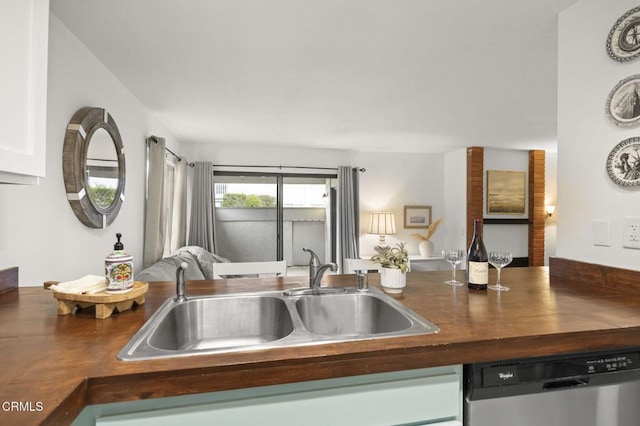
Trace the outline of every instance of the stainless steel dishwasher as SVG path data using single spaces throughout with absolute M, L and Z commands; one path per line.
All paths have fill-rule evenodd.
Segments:
M 465 365 L 464 375 L 465 387 L 464 422 L 466 426 L 636 426 L 640 425 L 640 348 L 629 348 L 624 350 L 550 357 L 510 360 L 506 362 Z

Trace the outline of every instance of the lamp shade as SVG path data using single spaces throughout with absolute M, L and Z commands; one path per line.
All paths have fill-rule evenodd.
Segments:
M 372 212 L 370 215 L 370 219 L 368 231 L 369 234 L 385 235 L 389 235 L 396 234 L 395 218 L 395 214 L 390 212 Z

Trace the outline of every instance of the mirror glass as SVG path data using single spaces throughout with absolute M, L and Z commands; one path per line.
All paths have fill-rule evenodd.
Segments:
M 87 191 L 92 202 L 100 209 L 108 209 L 115 201 L 115 197 L 118 188 L 119 170 L 118 158 L 115 143 L 105 128 L 98 128 L 91 136 L 89 141 L 85 171 L 86 175 Z

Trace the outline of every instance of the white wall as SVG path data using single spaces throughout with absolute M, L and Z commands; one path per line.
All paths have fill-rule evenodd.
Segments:
M 335 167 L 342 165 L 364 167 L 367 171 L 360 175 L 360 249 L 362 256 L 371 255 L 379 237 L 367 234 L 369 212 L 382 210 L 396 212 L 397 234 L 385 237 L 388 243 L 406 242 L 410 253 L 418 255 L 418 241 L 410 234 L 423 231 L 403 228 L 404 205 L 432 205 L 432 219 L 443 218 L 443 222 L 432 238 L 435 256 L 445 247 L 466 249 L 466 148 L 443 154 L 410 154 L 282 147 L 249 146 L 229 144 L 186 144 L 182 148 L 191 161 L 210 161 L 215 164 L 240 165 L 295 165 L 311 167 Z M 487 225 L 484 230 L 487 247 L 509 249 L 517 256 L 526 257 L 528 248 L 528 230 L 526 225 Z M 485 149 L 485 170 L 528 170 L 528 151 L 513 150 Z M 555 154 L 551 153 L 546 172 L 555 176 Z M 548 187 L 548 193 L 555 201 L 555 183 Z M 548 245 L 555 246 L 555 233 L 549 233 Z M 493 218 L 504 217 L 513 218 L 513 215 L 503 216 L 492 215 Z M 526 213 L 517 218 L 528 218 Z
M 47 141 L 47 177 L 36 187 L 0 185 L 0 267 L 19 266 L 21 286 L 40 286 L 44 280 L 68 280 L 87 274 L 102 274 L 104 258 L 112 249 L 115 232 L 123 233 L 126 250 L 134 256 L 136 269 L 141 267 L 143 236 L 145 137 L 152 134 L 165 137 L 170 148 L 192 161 L 211 161 L 218 164 L 294 165 L 299 166 L 333 167 L 344 165 L 365 167 L 368 171 L 361 175 L 361 240 L 362 254 L 369 254 L 377 238 L 366 234 L 369 211 L 382 209 L 396 211 L 399 235 L 387 237 L 389 242 L 406 241 L 412 254 L 418 254 L 417 241 L 402 227 L 403 205 L 433 205 L 433 218 L 444 217 L 443 223 L 434 236 L 435 252 L 439 252 L 445 244 L 452 247 L 464 241 L 465 188 L 464 177 L 466 149 L 446 154 L 399 154 L 330 149 L 311 149 L 273 146 L 253 146 L 180 144 L 158 123 L 139 101 L 115 77 L 55 16 L 50 15 Z M 82 106 L 106 107 L 117 122 L 124 141 L 127 164 L 126 200 L 116 221 L 106 230 L 88 229 L 77 220 L 66 199 L 62 175 L 62 148 L 66 125 L 75 111 Z
M 403 229 L 403 209 L 405 205 L 432 205 L 432 219 L 444 218 L 433 239 L 436 255 L 445 247 L 466 249 L 466 148 L 443 154 L 412 154 L 312 149 L 284 147 L 244 146 L 229 144 L 184 144 L 183 149 L 190 161 L 211 161 L 215 164 L 242 165 L 296 165 L 312 167 L 333 167 L 344 165 L 363 167 L 368 170 L 360 176 L 360 233 L 361 255 L 366 256 L 372 254 L 379 237 L 366 234 L 370 211 L 395 211 L 398 234 L 387 237 L 387 243 L 407 242 L 410 254 L 418 254 L 418 241 L 410 235 L 421 230 Z M 511 250 L 517 256 L 526 257 L 528 248 L 528 225 L 488 225 L 485 229 L 486 246 Z M 516 150 L 485 149 L 485 170 L 528 170 L 528 151 Z M 547 175 L 552 178 L 547 189 L 547 195 L 555 200 L 555 153 L 548 154 Z M 547 246 L 555 249 L 555 227 L 547 233 Z M 513 215 L 491 215 L 492 218 L 507 217 L 513 219 Z M 527 218 L 526 214 L 516 217 Z
M 404 205 L 420 206 L 425 205 L 432 206 L 432 221 L 443 217 L 443 222 L 431 239 L 434 244 L 434 256 L 443 249 L 444 233 L 444 196 L 444 154 L 409 154 L 395 153 L 353 152 L 354 161 L 368 170 L 360 178 L 360 249 L 361 255 L 370 255 L 374 253 L 373 249 L 378 243 L 378 236 L 366 234 L 369 223 L 369 213 L 373 211 L 388 211 L 395 212 L 397 234 L 386 236 L 387 243 L 392 246 L 399 242 L 406 242 L 409 254 L 419 255 L 418 247 L 419 241 L 410 235 L 415 233 L 425 234 L 425 229 L 404 229 Z
M 442 154 L 410 154 L 352 151 L 348 150 L 295 148 L 289 147 L 241 146 L 230 144 L 213 144 L 209 145 L 185 143 L 183 150 L 191 161 L 210 161 L 215 164 L 238 165 L 275 165 L 317 167 L 358 166 L 366 168 L 366 172 L 360 175 L 360 233 L 361 255 L 370 255 L 379 237 L 366 234 L 370 212 L 382 210 L 395 212 L 398 235 L 387 236 L 387 242 L 393 244 L 402 241 L 407 243 L 411 254 L 418 254 L 418 241 L 410 235 L 420 230 L 403 229 L 403 205 L 431 205 L 434 220 L 443 216 L 444 207 L 443 182 L 444 167 Z M 442 250 L 443 231 L 439 228 L 433 239 L 436 251 Z
M 447 219 L 443 222 L 444 228 L 444 248 L 449 249 L 461 249 L 467 251 L 466 229 L 467 223 L 466 217 L 467 211 L 466 207 L 467 193 L 467 149 L 465 148 L 450 152 L 445 154 L 444 159 L 444 217 Z M 460 268 L 466 268 L 466 264 L 464 261 Z
M 445 244 L 450 248 L 467 249 L 466 234 L 466 172 L 467 149 L 461 149 L 446 154 L 444 175 L 445 185 L 445 215 L 448 219 L 445 225 Z M 483 206 L 484 218 L 491 218 L 526 219 L 528 215 L 528 208 L 525 204 L 525 213 L 521 215 L 487 215 L 486 210 L 486 170 L 497 170 L 524 171 L 527 180 L 529 151 L 484 148 L 483 193 Z M 483 237 L 487 250 L 509 250 L 517 257 L 526 257 L 528 253 L 528 225 L 501 225 L 485 224 L 483 231 Z
M 140 268 L 142 257 L 144 195 L 145 137 L 153 133 L 168 137 L 164 129 L 155 122 L 140 103 L 54 15 L 50 15 L 46 178 L 37 186 L 0 185 L 0 267 L 19 266 L 20 286 L 41 286 L 44 280 L 69 280 L 88 274 L 104 274 L 104 257 L 112 251 L 116 232 L 122 233 L 126 251 L 134 256 L 134 267 Z M 76 110 L 85 106 L 105 107 L 116 121 L 124 142 L 127 174 L 124 204 L 115 222 L 105 230 L 86 228 L 74 215 L 66 198 L 62 174 L 62 151 L 66 125 Z M 178 145 L 169 138 L 168 144 L 174 148 Z
M 546 152 L 545 157 L 545 205 L 553 205 L 557 206 L 557 153 L 553 152 Z M 547 218 L 545 222 L 545 251 L 544 264 L 548 266 L 548 258 L 556 256 L 557 210 L 556 210 L 551 217 Z
M 528 178 L 529 152 L 522 150 L 509 150 L 484 148 L 484 163 L 483 184 L 484 192 L 483 207 L 484 217 L 491 219 L 528 219 Z M 487 173 L 490 170 L 521 171 L 525 172 L 525 208 L 523 214 L 488 214 L 486 201 L 487 193 Z M 514 257 L 528 257 L 528 225 L 505 225 L 485 224 L 483 228 L 483 240 L 488 251 L 495 250 L 506 250 L 511 252 Z
M 184 143 L 182 148 L 189 161 L 200 161 L 211 162 L 217 165 L 253 165 L 321 167 L 353 166 L 349 150 L 302 148 L 289 146 L 265 145 L 245 145 L 219 143 L 206 144 Z
M 640 216 L 640 195 L 637 189 L 624 189 L 616 185 L 608 178 L 605 168 L 607 157 L 612 148 L 622 140 L 638 135 L 638 129 L 627 129 L 619 128 L 608 121 L 605 115 L 605 102 L 610 91 L 621 79 L 640 72 L 640 58 L 626 63 L 618 63 L 609 58 L 605 49 L 605 41 L 612 26 L 620 16 L 638 5 L 637 0 L 582 0 L 561 14 L 559 20 L 559 96 L 558 161 L 557 256 L 587 262 L 638 270 L 640 269 L 640 250 L 622 249 L 622 219 L 626 216 Z M 605 220 L 610 222 L 610 247 L 593 246 L 592 225 L 594 220 Z
M 466 249 L 466 163 L 467 149 L 461 149 L 445 154 L 444 177 L 445 216 L 447 220 L 444 225 L 445 243 L 446 247 Z M 488 250 L 501 248 L 512 251 L 515 256 L 524 257 L 528 256 L 528 225 L 484 225 L 484 239 Z M 484 150 L 484 196 L 486 200 L 486 170 L 503 170 L 524 171 L 528 174 L 528 151 L 517 150 L 492 149 L 488 148 Z M 556 182 L 557 154 L 553 152 L 545 152 L 545 191 L 546 203 L 556 204 Z M 545 264 L 548 264 L 548 255 L 554 256 L 556 243 L 555 226 L 555 215 L 551 220 L 547 220 L 545 236 Z M 523 215 L 486 215 L 486 203 L 483 199 L 484 218 L 528 218 L 527 206 Z

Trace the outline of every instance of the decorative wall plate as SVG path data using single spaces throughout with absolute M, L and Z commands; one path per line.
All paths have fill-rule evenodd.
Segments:
M 640 6 L 630 10 L 617 20 L 611 30 L 607 39 L 607 51 L 610 57 L 616 61 L 623 62 L 630 60 L 640 55 Z
M 606 166 L 608 175 L 612 181 L 618 185 L 625 187 L 636 186 L 640 185 L 640 137 L 634 137 L 624 140 L 617 144 L 611 151 L 607 159 Z
M 640 124 L 640 74 L 636 74 L 622 80 L 613 88 L 608 97 L 606 103 L 606 113 L 608 118 L 616 125 L 622 127 L 628 127 Z

